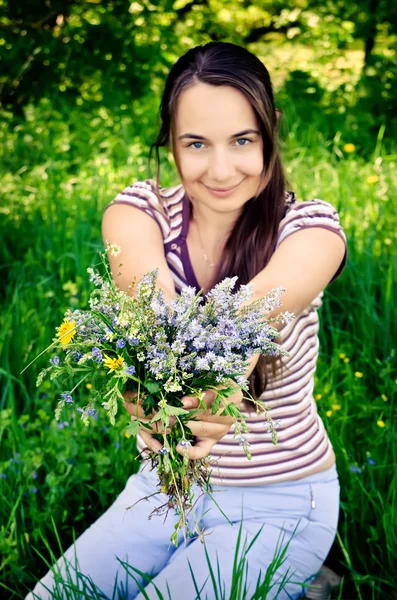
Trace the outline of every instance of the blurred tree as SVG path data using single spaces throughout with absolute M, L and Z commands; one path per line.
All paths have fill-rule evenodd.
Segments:
M 393 0 L 357 0 L 347 3 L 341 0 L 296 0 L 292 6 L 284 0 L 256 3 L 246 0 L 148 0 L 18 0 L 0 0 L 0 103 L 15 113 L 23 113 L 23 106 L 44 97 L 50 98 L 55 107 L 66 98 L 77 104 L 101 103 L 106 106 L 122 105 L 138 98 L 158 97 L 167 71 L 179 55 L 195 45 L 214 40 L 226 40 L 247 46 L 254 51 L 268 43 L 281 43 L 285 40 L 306 44 L 316 49 L 316 60 L 324 63 L 339 55 L 355 40 L 361 40 L 365 49 L 365 62 L 360 94 L 364 98 L 367 88 L 381 90 L 388 102 L 396 97 L 394 58 L 397 29 L 397 3 Z M 393 43 L 388 61 L 380 60 L 375 53 L 377 40 Z M 375 70 L 368 75 L 367 68 L 371 64 Z

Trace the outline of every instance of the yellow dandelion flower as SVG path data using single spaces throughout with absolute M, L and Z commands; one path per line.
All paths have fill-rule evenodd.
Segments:
M 347 153 L 351 153 L 355 151 L 355 145 L 351 143 L 346 143 L 343 148 L 343 150 Z
M 360 378 L 364 377 L 363 376 L 363 373 L 362 373 L 358 371 L 355 372 L 355 377 Z
M 127 439 L 129 439 L 131 436 L 132 435 L 126 432 L 124 433 L 126 434 L 124 434 Z
M 368 184 L 374 184 L 378 182 L 379 181 L 379 177 L 376 175 L 370 175 L 372 176 L 368 176 L 366 180 Z
M 92 389 L 92 384 L 91 383 L 87 383 L 86 386 L 87 389 Z
M 386 395 L 384 394 L 382 394 L 381 397 L 385 402 L 389 400 L 388 399 Z
M 332 410 L 327 410 L 329 411 L 325 411 L 327 412 L 325 413 L 327 417 L 331 417 L 332 413 Z
M 339 356 L 340 359 L 344 359 L 346 356 L 346 354 L 344 353 L 340 353 Z
M 346 357 L 345 359 L 344 357 L 344 362 L 347 363 L 351 362 L 350 361 L 350 358 Z
M 341 405 L 339 404 L 333 404 L 332 407 L 333 410 L 336 411 L 337 411 L 341 409 Z
M 60 338 L 60 343 L 65 346 L 72 340 L 76 333 L 76 328 L 75 330 L 76 325 L 75 321 L 69 321 L 65 318 L 64 321 L 57 329 L 56 336 Z
M 317 401 L 321 399 L 322 397 L 322 395 L 323 394 L 319 393 L 315 395 L 315 400 Z
M 116 358 L 112 358 L 108 356 L 105 354 L 105 358 L 103 362 L 104 366 L 108 368 L 110 372 L 115 371 L 119 368 L 123 366 L 124 360 L 123 356 L 118 355 L 117 360 Z
M 383 420 L 379 420 L 378 419 L 377 424 L 380 428 L 384 428 L 385 426 L 385 424 Z

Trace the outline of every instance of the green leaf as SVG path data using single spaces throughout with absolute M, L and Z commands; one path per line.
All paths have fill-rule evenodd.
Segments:
M 218 393 L 213 403 L 212 408 L 212 415 L 214 415 L 218 412 L 222 398 L 222 396 Z
M 166 414 L 175 416 L 184 415 L 188 414 L 188 411 L 184 409 L 176 407 L 170 406 L 165 406 L 164 409 L 163 409 Z
M 233 395 L 240 390 L 240 387 L 238 386 L 230 386 L 223 389 L 218 390 L 218 394 L 220 394 L 223 398 L 227 398 Z
M 157 410 L 157 402 L 155 398 L 151 395 L 149 395 L 143 400 L 142 405 L 142 407 L 146 416 L 149 416 L 153 411 Z
M 240 411 L 236 405 L 232 403 L 228 403 L 225 407 L 224 411 L 222 412 L 220 416 L 227 416 L 239 418 L 241 415 Z
M 144 382 L 144 387 L 148 390 L 150 394 L 155 394 L 159 392 L 161 388 L 161 386 L 158 382 L 154 382 L 148 380 Z
M 138 434 L 140 430 L 140 423 L 137 421 L 135 420 L 130 422 L 126 430 L 126 433 L 132 436 L 134 436 Z
M 169 422 L 169 419 L 167 419 L 167 414 L 161 409 L 151 420 L 150 422 L 153 423 L 162 419 L 166 421 L 168 420 Z

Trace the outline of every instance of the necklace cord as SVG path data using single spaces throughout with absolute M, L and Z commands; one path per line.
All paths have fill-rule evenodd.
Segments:
M 199 239 L 203 256 L 209 267 L 212 268 L 216 267 L 218 263 L 213 263 L 209 260 L 208 256 L 205 251 L 203 243 L 201 236 L 200 228 L 197 220 L 193 213 L 193 219 L 195 222 L 197 226 L 198 236 L 199 234 Z

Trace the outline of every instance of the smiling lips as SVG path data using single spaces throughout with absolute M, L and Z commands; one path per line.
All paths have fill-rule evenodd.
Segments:
M 227 188 L 215 188 L 207 186 L 204 186 L 211 191 L 216 192 L 226 192 L 224 193 L 231 191 L 240 185 L 241 182 L 240 182 L 234 186 Z

